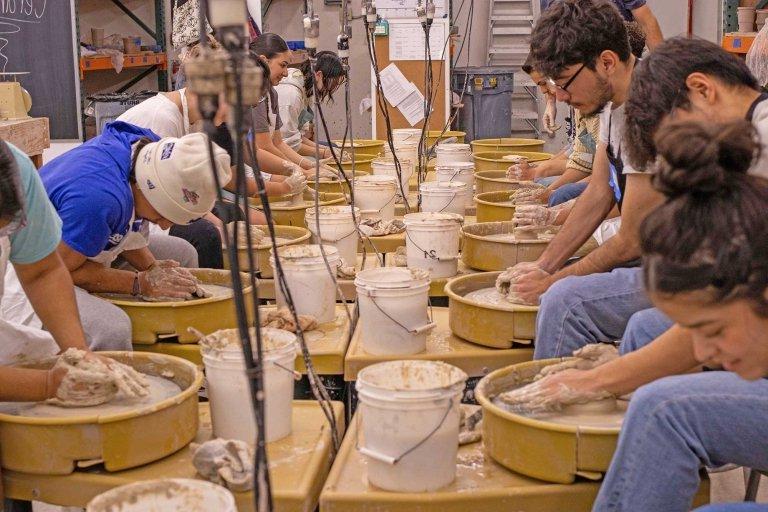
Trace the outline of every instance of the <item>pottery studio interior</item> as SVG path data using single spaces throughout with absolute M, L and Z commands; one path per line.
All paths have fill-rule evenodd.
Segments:
M 0 0 L 0 511 L 28 512 L 768 512 L 768 0 Z

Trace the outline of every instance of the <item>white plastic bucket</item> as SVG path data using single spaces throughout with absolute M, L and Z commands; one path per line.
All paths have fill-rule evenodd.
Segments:
M 428 182 L 420 184 L 421 202 L 421 211 L 426 212 L 440 212 L 455 213 L 464 216 L 468 199 L 471 195 L 466 184 L 458 181 L 456 182 Z
M 320 232 L 318 236 L 316 211 L 313 207 L 306 209 L 305 220 L 308 228 L 312 234 L 312 242 L 317 244 L 321 243 L 337 247 L 340 256 L 347 266 L 355 266 L 357 261 L 358 234 L 356 226 L 360 219 L 360 209 L 356 206 L 353 219 L 351 206 L 325 206 L 319 208 L 319 216 Z
M 375 159 L 371 163 L 373 175 L 378 176 L 378 175 L 391 176 L 397 178 L 397 168 L 395 162 L 391 158 Z M 399 184 L 397 191 L 398 195 L 402 195 L 403 190 L 407 195 L 409 188 L 409 181 L 414 172 L 414 167 L 410 160 L 399 159 L 401 171 L 401 177 L 402 191 Z
M 446 165 L 465 162 L 472 163 L 472 153 L 470 144 L 458 143 L 442 143 L 437 145 L 435 149 L 436 161 L 436 166 Z
M 360 422 L 359 429 L 358 449 L 367 459 L 367 475 L 369 483 L 388 491 L 407 492 L 430 492 L 450 484 L 455 477 L 460 417 L 460 400 L 468 375 L 460 369 L 442 362 L 405 360 L 381 363 L 370 366 L 359 372 L 356 387 L 359 398 L 358 418 Z
M 406 258 L 408 267 L 424 269 L 430 272 L 431 278 L 444 278 L 456 275 L 458 268 L 458 263 L 460 239 L 460 229 L 463 222 L 463 217 L 457 214 L 449 213 L 419 212 L 404 215 L 404 221 L 406 228 Z
M 392 135 L 393 143 L 395 144 L 403 142 L 415 143 L 419 143 L 422 133 L 422 129 L 411 129 L 405 128 L 403 129 L 392 129 Z
M 355 280 L 360 314 L 359 318 L 363 348 L 367 353 L 375 355 L 409 355 L 423 352 L 426 348 L 427 333 L 436 326 L 429 320 L 428 309 L 430 278 L 424 270 L 393 267 L 364 270 L 358 273 Z
M 385 221 L 393 220 L 395 215 L 395 205 L 398 188 L 397 180 L 395 176 L 382 175 L 370 175 L 360 177 L 355 180 L 355 205 L 360 208 L 360 214 L 362 219 L 381 219 Z
M 401 163 L 401 166 L 404 166 L 403 161 L 407 161 L 410 162 L 411 174 L 412 175 L 418 167 L 419 161 L 418 156 L 418 151 L 419 141 L 418 143 L 418 137 L 412 141 L 394 142 L 395 153 Z M 384 158 L 392 158 L 392 153 L 388 144 L 385 144 L 384 149 Z
M 141 481 L 113 488 L 93 498 L 87 505 L 86 512 L 143 512 L 152 511 L 175 512 L 237 512 L 236 502 L 231 492 L 224 487 L 204 480 L 180 479 L 162 479 Z
M 231 337 L 236 342 L 219 349 L 202 348 L 202 357 L 206 372 L 207 390 L 211 408 L 211 417 L 214 437 L 225 439 L 237 439 L 253 444 L 256 440 L 257 430 L 252 405 L 249 381 L 246 375 L 246 368 L 237 329 L 229 329 L 217 334 Z M 262 328 L 265 407 L 265 434 L 267 443 L 288 436 L 291 432 L 292 406 L 294 386 L 293 372 L 297 343 L 295 334 L 280 329 Z M 255 332 L 252 332 L 253 350 L 255 351 Z
M 466 184 L 468 192 L 467 197 L 467 207 L 471 207 L 474 203 L 473 198 L 475 179 L 474 171 L 475 167 L 473 162 L 455 162 L 455 163 L 443 165 L 438 164 L 436 167 L 436 180 L 441 183 L 446 182 L 461 182 Z
M 321 323 L 332 322 L 335 318 L 335 309 L 336 291 L 333 279 L 329 274 L 321 252 L 319 245 L 280 246 L 277 251 L 297 313 L 314 316 Z M 339 262 L 339 253 L 337 248 L 329 245 L 322 245 L 328 260 L 328 266 L 335 272 Z M 276 298 L 278 307 L 288 307 L 276 277 L 275 282 Z M 274 253 L 269 259 L 272 267 L 276 270 Z

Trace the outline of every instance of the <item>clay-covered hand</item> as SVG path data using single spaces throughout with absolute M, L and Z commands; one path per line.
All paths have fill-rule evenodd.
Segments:
M 206 479 L 216 484 L 225 486 L 232 491 L 239 492 L 245 492 L 253 489 L 254 465 L 253 467 L 254 450 L 248 443 L 238 440 L 213 439 L 202 444 L 191 443 L 190 448 L 193 452 L 192 463 L 198 473 Z
M 551 96 L 548 96 L 544 114 L 542 119 L 543 129 L 551 138 L 556 134 L 554 133 L 562 127 L 556 123 L 557 111 L 557 103 L 555 98 Z
M 513 191 L 510 195 L 510 200 L 516 205 L 522 205 L 541 204 L 544 200 L 547 188 L 540 184 L 530 181 L 521 183 L 519 188 Z
M 509 167 L 506 175 L 507 179 L 518 181 L 532 181 L 536 176 L 537 168 L 537 164 L 528 162 L 526 159 L 520 163 L 517 163 Z
M 294 172 L 289 176 L 285 179 L 284 183 L 289 186 L 289 194 L 292 195 L 301 194 L 307 186 L 307 178 L 303 172 Z
M 573 352 L 573 358 L 568 359 L 556 364 L 550 365 L 542 369 L 536 377 L 537 380 L 556 373 L 571 369 L 582 370 L 589 370 L 595 368 L 618 358 L 619 356 L 618 348 L 614 344 L 604 343 L 591 343 Z
M 163 260 L 165 262 L 157 261 L 147 270 L 139 273 L 140 288 L 143 297 L 151 299 L 165 298 L 176 299 L 184 299 L 193 298 L 198 291 L 199 283 L 197 279 L 186 269 L 179 267 L 177 262 L 175 266 L 165 264 L 169 260 Z
M 327 164 L 322 164 L 321 162 L 319 171 L 321 179 L 333 180 L 337 180 L 341 179 L 340 172 L 336 169 Z M 312 170 L 314 174 L 314 169 L 312 169 Z
M 517 389 L 503 393 L 498 396 L 499 400 L 515 409 L 528 412 L 537 413 L 549 412 L 562 410 L 564 406 L 587 403 L 615 397 L 610 392 L 600 389 L 592 389 L 585 387 L 573 387 L 559 377 L 564 374 L 552 375 Z
M 497 291 L 509 301 L 516 304 L 529 305 L 537 305 L 541 294 L 547 289 L 549 285 L 548 281 L 550 274 L 539 267 L 536 262 L 523 262 L 516 265 L 503 272 L 497 277 L 496 284 Z
M 558 214 L 558 210 L 540 205 L 521 205 L 516 207 L 513 216 L 513 222 L 518 226 L 549 226 L 554 224 Z

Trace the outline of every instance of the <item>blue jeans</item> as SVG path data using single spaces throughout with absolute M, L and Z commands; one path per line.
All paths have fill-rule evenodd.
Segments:
M 537 321 L 534 359 L 570 356 L 573 352 L 589 343 L 610 342 L 622 339 L 629 319 L 634 313 L 652 307 L 642 285 L 642 270 L 637 268 L 619 268 L 607 273 L 568 277 L 557 282 L 542 296 Z
M 651 308 L 634 313 L 628 323 L 619 348 L 621 355 L 637 350 L 648 344 L 665 332 L 671 328 L 674 323 L 669 318 L 656 308 Z
M 542 185 L 546 187 L 547 187 L 556 181 L 559 177 L 560 176 L 548 176 L 550 177 L 546 177 L 538 178 L 534 179 L 534 182 Z
M 569 183 L 560 187 L 550 194 L 548 202 L 548 206 L 551 207 L 567 202 L 580 196 L 587 187 L 587 183 L 578 182 L 576 183 Z
M 699 471 L 702 466 L 715 467 L 730 463 L 763 470 L 768 469 L 768 452 L 765 443 L 768 438 L 768 380 L 747 381 L 730 372 L 715 371 L 663 378 L 638 389 L 631 398 L 618 441 L 618 445 L 593 507 L 593 512 L 681 512 L 690 510 L 692 499 L 700 485 Z
M 748 502 L 744 503 L 726 503 L 710 505 L 698 508 L 693 512 L 768 512 L 768 504 L 760 504 Z

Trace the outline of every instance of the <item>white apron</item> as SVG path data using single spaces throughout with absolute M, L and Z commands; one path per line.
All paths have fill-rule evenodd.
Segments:
M 8 320 L 3 312 L 0 316 L 0 365 L 11 365 L 31 360 L 44 358 L 52 356 L 59 352 L 59 348 L 50 334 L 40 329 L 16 323 Z M 9 237 L 2 237 L 0 241 L 0 276 L 6 276 L 9 269 L 15 275 L 13 268 L 8 266 L 11 246 Z M 0 280 L 0 300 L 5 306 L 4 287 L 4 280 Z

